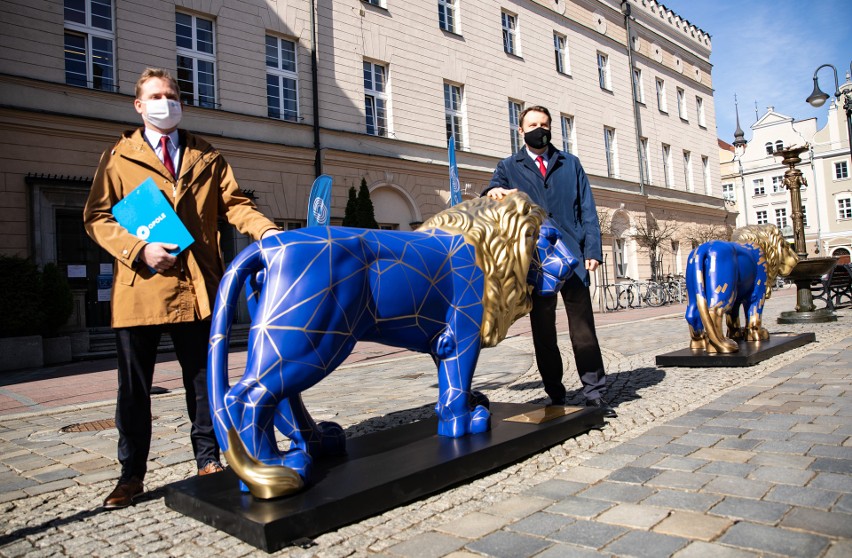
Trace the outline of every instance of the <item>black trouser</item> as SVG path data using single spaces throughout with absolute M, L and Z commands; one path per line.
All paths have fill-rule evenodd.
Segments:
M 122 328 L 115 330 L 118 356 L 118 392 L 116 410 L 116 426 L 119 433 L 118 458 L 122 466 L 121 481 L 134 476 L 143 479 L 146 472 L 152 432 L 151 402 L 150 397 L 158 345 L 163 331 L 171 335 L 178 360 L 181 366 L 188 413 L 192 424 L 190 436 L 195 457 L 199 468 L 203 467 L 209 460 L 219 460 L 219 449 L 213 429 L 208 399 L 206 369 L 210 321 L 195 321 L 186 323 Z
M 576 276 L 572 276 L 560 291 L 565 305 L 569 326 L 569 331 L 577 369 L 583 388 L 583 394 L 587 400 L 599 399 L 605 395 L 606 378 L 600 349 L 595 329 L 592 304 L 589 289 Z M 563 373 L 563 363 L 557 342 L 556 319 L 557 296 L 545 297 L 533 295 L 533 307 L 530 314 L 530 319 L 537 364 L 546 392 L 551 399 L 558 402 L 564 400 L 566 390 L 562 383 Z

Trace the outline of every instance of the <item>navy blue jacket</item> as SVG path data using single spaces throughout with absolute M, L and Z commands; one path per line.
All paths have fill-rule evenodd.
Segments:
M 596 208 L 588 178 L 578 158 L 572 154 L 560 151 L 549 145 L 547 175 L 543 177 L 525 147 L 513 155 L 503 160 L 497 165 L 489 185 L 481 194 L 485 195 L 490 189 L 497 187 L 520 190 L 529 195 L 533 202 L 542 207 L 563 233 L 563 240 L 570 250 L 582 260 L 591 259 L 602 262 L 601 233 Z M 583 262 L 574 272 L 588 287 L 589 278 Z

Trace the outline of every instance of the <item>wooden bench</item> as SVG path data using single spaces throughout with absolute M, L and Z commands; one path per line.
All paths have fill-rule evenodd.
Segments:
M 811 288 L 814 300 L 820 300 L 826 303 L 826 308 L 833 311 L 837 308 L 852 306 L 852 264 L 836 265 L 823 279 L 812 281 Z

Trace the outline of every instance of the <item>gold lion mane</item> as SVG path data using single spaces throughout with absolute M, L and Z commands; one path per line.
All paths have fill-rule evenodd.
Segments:
M 763 225 L 751 225 L 742 227 L 735 230 L 732 235 L 732 241 L 742 244 L 750 244 L 758 247 L 762 250 L 767 263 L 766 299 L 770 298 L 774 285 L 783 261 L 789 261 L 794 265 L 798 261 L 798 257 L 775 225 L 767 224 Z
M 482 347 L 493 347 L 504 339 L 510 326 L 519 318 L 528 313 L 532 309 L 531 287 L 526 281 L 539 229 L 545 217 L 544 211 L 532 202 L 526 194 L 519 192 L 508 195 L 499 202 L 485 196 L 465 201 L 437 214 L 423 223 L 417 230 L 435 229 L 464 236 L 465 240 L 476 248 L 476 263 L 484 273 L 483 312 L 483 322 L 481 328 Z

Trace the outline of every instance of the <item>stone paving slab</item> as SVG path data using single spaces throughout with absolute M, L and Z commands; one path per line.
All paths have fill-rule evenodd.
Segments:
M 852 460 L 844 450 L 852 447 L 852 312 L 841 310 L 836 324 L 784 325 L 783 331 L 816 331 L 817 342 L 744 369 L 660 369 L 653 365 L 655 355 L 682 347 L 687 337 L 683 318 L 663 317 L 632 323 L 610 322 L 599 328 L 612 402 L 620 415 L 604 428 L 567 441 L 533 457 L 469 483 L 316 538 L 308 548 L 285 548 L 275 555 L 291 557 L 402 556 L 648 556 L 709 557 L 774 555 L 834 558 L 850 556 L 849 518 L 852 514 Z M 0 556 L 267 556 L 263 552 L 164 507 L 163 486 L 194 474 L 181 390 L 154 397 L 155 447 L 146 486 L 148 492 L 131 508 L 104 513 L 98 506 L 114 483 L 115 430 L 74 436 L 56 433 L 63 425 L 112 417 L 113 403 L 104 402 L 87 407 L 0 417 Z M 306 405 L 317 417 L 339 421 L 350 437 L 430 416 L 435 396 L 434 368 L 429 357 L 396 354 L 349 364 L 305 394 Z M 493 401 L 544 403 L 528 332 L 521 332 L 482 354 L 477 381 Z M 35 479 L 91 460 L 91 471 L 60 480 Z M 774 296 L 767 304 L 767 322 L 791 304 L 791 296 Z M 570 403 L 582 403 L 575 373 L 566 373 Z M 573 361 L 566 333 L 559 342 L 568 363 Z M 812 403 L 820 404 L 778 409 L 792 402 Z M 832 437 L 811 439 L 807 432 Z M 807 456 L 797 450 L 808 443 Z

